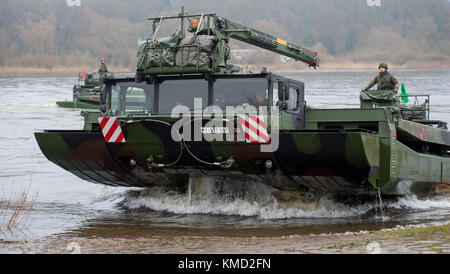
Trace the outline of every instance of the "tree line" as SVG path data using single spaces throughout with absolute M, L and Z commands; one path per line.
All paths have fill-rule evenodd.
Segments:
M 148 36 L 152 28 L 146 17 L 178 14 L 182 5 L 187 12 L 213 12 L 307 47 L 319 50 L 324 62 L 334 60 L 350 60 L 356 62 L 370 62 L 375 59 L 402 65 L 412 62 L 450 62 L 450 2 L 446 0 L 381 0 L 381 7 L 370 7 L 365 0 L 281 0 L 277 1 L 269 0 L 131 0 L 127 1 L 111 0 L 81 0 L 81 6 L 68 6 L 66 0 L 0 0 L 0 66 L 41 67 L 50 69 L 56 67 L 67 66 L 94 65 L 98 63 L 99 58 L 104 57 L 110 65 L 132 69 L 135 65 L 137 40 Z M 235 47 L 248 48 L 244 43 L 233 43 Z M 271 62 L 275 55 L 270 55 L 263 62 Z M 259 58 L 253 58 L 251 62 L 258 62 Z

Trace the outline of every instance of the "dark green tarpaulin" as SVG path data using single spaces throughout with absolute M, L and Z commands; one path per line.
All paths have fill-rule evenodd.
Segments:
M 138 41 L 138 51 L 137 70 L 144 70 L 153 67 L 158 67 L 175 66 L 175 62 L 176 48 L 172 48 L 177 46 L 180 40 L 181 32 L 177 31 L 174 35 L 168 37 L 164 37 L 156 39 L 150 39 L 143 41 Z
M 361 107 L 364 108 L 369 108 L 381 106 L 394 106 L 396 105 L 398 100 L 394 97 L 394 91 L 390 90 L 363 90 L 360 94 Z
M 180 46 L 185 46 L 178 49 L 176 56 L 176 66 L 209 66 L 211 61 L 210 56 L 215 47 L 218 40 L 216 36 L 204 35 L 197 35 L 199 36 L 186 37 L 180 41 Z
M 361 101 L 376 101 L 374 102 L 381 101 L 379 102 L 388 101 L 392 101 L 394 97 L 394 92 L 391 90 L 367 90 L 361 92 L 360 97 Z

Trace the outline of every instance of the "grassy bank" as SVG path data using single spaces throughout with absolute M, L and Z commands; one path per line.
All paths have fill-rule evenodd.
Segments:
M 426 240 L 432 238 L 440 238 L 449 240 L 450 234 L 450 223 L 448 224 L 440 225 L 436 226 L 424 227 L 416 227 L 397 229 L 391 230 L 387 230 L 376 232 L 375 235 L 383 237 L 399 237 L 404 238 L 421 239 Z
M 71 253 L 72 249 L 68 248 L 75 244 L 80 247 L 79 252 L 84 253 L 109 253 L 113 254 L 120 253 L 149 253 L 164 254 L 181 253 L 190 254 L 207 253 L 211 254 L 226 253 L 235 253 L 239 254 L 254 253 L 353 253 L 361 254 L 374 253 L 410 253 L 414 254 L 425 253 L 450 253 L 450 224 L 437 226 L 406 228 L 372 232 L 347 233 L 312 235 L 296 235 L 273 237 L 234 237 L 195 235 L 185 236 L 173 236 L 165 234 L 148 236 L 136 235 L 129 235 L 122 237 L 116 234 L 107 236 L 101 233 L 87 236 L 76 232 L 54 236 L 43 240 L 26 242 L 0 242 L 0 253 Z

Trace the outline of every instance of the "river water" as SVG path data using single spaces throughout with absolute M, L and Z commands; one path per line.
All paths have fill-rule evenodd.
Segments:
M 284 193 L 280 194 L 268 187 L 250 184 L 244 196 L 217 195 L 211 182 L 192 180 L 189 193 L 180 193 L 160 187 L 148 190 L 106 187 L 85 182 L 48 161 L 42 154 L 32 134 L 41 129 L 82 129 L 83 121 L 80 111 L 56 107 L 55 102 L 72 98 L 72 87 L 76 82 L 76 77 L 70 75 L 40 77 L 18 76 L 0 76 L 0 117 L 2 124 L 0 135 L 0 201 L 15 201 L 22 192 L 27 191 L 30 198 L 37 195 L 26 226 L 12 233 L 4 233 L 0 238 L 23 239 L 39 239 L 64 232 L 77 233 L 81 235 L 104 237 L 113 235 L 123 237 L 139 237 L 145 235 L 163 235 L 266 236 L 273 236 L 297 234 L 316 234 L 393 228 L 397 226 L 438 224 L 450 222 L 450 197 L 435 197 L 423 200 L 413 197 L 404 197 L 390 201 L 383 201 L 384 209 L 382 214 L 376 201 L 352 205 L 340 203 L 326 197 L 302 197 Z M 277 73 L 305 82 L 308 106 L 320 108 L 347 108 L 359 106 L 359 92 L 375 75 L 376 71 L 281 71 Z M 408 93 L 426 93 L 431 95 L 431 118 L 450 122 L 450 69 L 433 70 L 399 70 L 394 72 L 397 78 L 404 83 Z M 3 210 L 0 225 L 12 212 Z M 290 199 L 279 198 L 286 196 Z

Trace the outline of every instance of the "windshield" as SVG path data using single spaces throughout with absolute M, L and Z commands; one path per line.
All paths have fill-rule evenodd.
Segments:
M 116 84 L 112 86 L 112 110 L 117 114 L 121 115 L 134 112 L 155 113 L 155 99 L 158 104 L 158 114 L 170 114 L 175 106 L 185 106 L 192 111 L 196 108 L 204 110 L 208 105 L 208 81 L 204 79 L 177 79 L 162 81 L 159 85 L 159 93 L 155 95 L 154 86 L 146 83 L 122 82 Z M 214 80 L 212 104 L 219 107 L 225 111 L 227 106 L 237 107 L 242 106 L 246 108 L 253 105 L 258 110 L 263 110 L 263 107 L 273 105 L 268 103 L 268 80 L 264 78 L 219 78 Z M 194 98 L 201 98 L 201 105 L 194 106 Z
M 208 104 L 208 82 L 203 79 L 196 79 L 192 80 L 177 80 L 165 81 L 160 84 L 159 91 L 159 114 L 170 114 L 173 108 L 177 106 L 185 106 L 190 109 L 194 109 L 194 98 L 202 98 L 202 104 L 201 109 L 204 109 Z
M 227 106 L 242 106 L 246 107 L 250 105 L 257 107 L 268 106 L 268 81 L 264 78 L 253 78 L 249 79 L 217 79 L 214 84 L 214 105 L 218 106 L 224 109 Z

